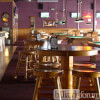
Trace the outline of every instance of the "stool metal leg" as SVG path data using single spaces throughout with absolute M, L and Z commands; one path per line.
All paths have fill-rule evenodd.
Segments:
M 40 88 L 41 78 L 39 76 L 36 80 L 36 83 L 34 91 L 33 99 L 31 100 L 38 100 L 38 88 Z
M 77 76 L 76 81 L 75 89 L 79 89 L 80 87 L 80 85 L 81 77 L 78 77 Z
M 58 90 L 59 96 L 59 100 L 63 100 L 61 98 L 62 93 L 61 92 L 62 87 L 61 89 L 61 81 L 59 76 L 55 78 L 55 85 Z
M 80 87 L 81 77 L 76 77 L 76 82 L 75 89 L 79 89 Z M 76 98 L 75 100 L 79 100 L 78 94 L 77 93 Z
M 27 72 L 28 68 L 28 57 L 27 55 L 26 59 L 25 63 L 26 61 L 25 68 L 25 75 L 24 79 L 27 80 L 28 78 Z
M 100 97 L 100 89 L 99 78 L 97 78 L 99 77 L 95 78 L 95 82 L 97 89 L 98 95 L 99 93 L 99 99 Z
M 17 79 L 19 70 L 19 67 L 20 65 L 18 60 L 17 66 L 15 72 L 14 79 Z

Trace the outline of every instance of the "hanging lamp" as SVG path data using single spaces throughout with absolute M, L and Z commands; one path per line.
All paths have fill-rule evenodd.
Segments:
M 92 15 L 90 14 L 90 11 L 89 11 L 89 6 L 88 6 L 88 14 L 86 16 L 84 16 L 84 18 L 87 18 L 87 22 L 86 25 L 91 25 L 92 23 L 91 22 Z M 88 1 L 89 2 L 89 1 Z M 89 4 L 89 3 L 88 4 Z
M 84 22 L 84 18 L 82 16 L 82 10 L 81 12 L 82 4 L 82 0 L 78 1 L 80 0 L 77 0 L 78 5 L 77 3 L 78 7 L 77 17 L 75 21 L 76 23 L 83 22 Z
M 63 0 L 63 15 L 62 20 L 62 24 L 65 24 L 66 22 L 65 10 L 65 0 Z
M 58 13 L 57 8 L 57 4 L 56 2 L 56 7 L 55 18 L 55 24 L 58 24 L 59 23 L 58 18 Z

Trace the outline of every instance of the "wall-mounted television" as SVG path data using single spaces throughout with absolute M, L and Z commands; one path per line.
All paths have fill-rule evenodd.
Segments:
M 71 12 L 71 18 L 77 18 L 77 12 Z M 80 14 L 79 15 L 80 17 Z
M 49 12 L 41 12 L 40 15 L 41 18 L 49 18 L 50 17 Z
M 100 18 L 100 12 L 97 12 L 96 14 L 96 18 Z

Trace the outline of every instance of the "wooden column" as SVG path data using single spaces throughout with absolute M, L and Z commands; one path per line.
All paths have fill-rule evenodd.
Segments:
M 93 0 L 94 5 L 93 12 L 93 32 L 96 32 L 96 0 Z

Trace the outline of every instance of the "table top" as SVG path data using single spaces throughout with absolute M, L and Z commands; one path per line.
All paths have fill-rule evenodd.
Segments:
M 100 42 L 92 42 L 92 43 L 100 45 Z
M 69 38 L 91 38 L 93 37 L 89 37 L 79 36 L 69 36 Z
M 94 47 L 100 47 L 100 42 L 88 42 L 88 45 Z
M 69 35 L 71 34 L 63 33 L 58 33 L 55 35 Z
M 90 56 L 97 55 L 98 54 L 98 50 L 94 47 L 88 46 L 69 46 L 65 44 L 64 45 L 60 44 L 59 46 L 58 44 L 58 49 L 45 48 L 43 47 L 38 48 L 37 52 L 38 50 L 38 53 L 41 53 L 46 56 L 48 55 L 59 56 Z

